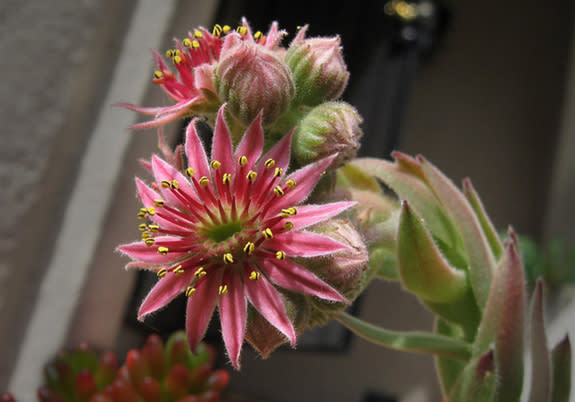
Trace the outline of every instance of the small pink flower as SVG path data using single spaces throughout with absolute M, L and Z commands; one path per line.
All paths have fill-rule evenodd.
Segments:
M 142 303 L 139 312 L 139 320 L 161 308 L 183 292 L 188 296 L 186 325 L 189 344 L 193 350 L 203 338 L 214 309 L 218 305 L 224 342 L 233 365 L 238 369 L 241 349 L 246 331 L 246 319 L 248 302 L 295 346 L 296 332 L 286 313 L 286 308 L 279 288 L 315 296 L 326 300 L 348 302 L 342 295 L 303 266 L 294 261 L 293 257 L 315 257 L 340 251 L 347 246 L 328 237 L 303 229 L 339 214 L 355 203 L 351 202 L 338 202 L 322 205 L 300 205 L 310 194 L 325 169 L 332 163 L 333 157 L 318 161 L 285 176 L 290 158 L 291 132 L 261 157 L 264 142 L 261 114 L 250 124 L 234 153 L 229 130 L 224 120 L 223 106 L 217 115 L 210 161 L 196 132 L 194 120 L 188 126 L 184 148 L 189 165 L 183 173 L 157 156 L 152 157 L 151 166 L 155 181 L 150 187 L 136 178 L 139 196 L 143 204 L 139 217 L 150 221 L 139 226 L 143 233 L 141 241 L 120 246 L 118 250 L 134 259 L 126 267 L 138 267 L 155 271 L 160 279 Z
M 242 23 L 235 31 L 228 26 L 215 25 L 211 33 L 202 27 L 188 33 L 188 37 L 181 41 L 175 39 L 175 48 L 167 50 L 165 55 L 171 62 L 176 70 L 174 74 L 159 52 L 153 51 L 156 65 L 153 82 L 161 86 L 175 104 L 163 107 L 141 107 L 128 103 L 120 103 L 116 104 L 141 113 L 154 116 L 153 120 L 133 125 L 131 129 L 157 127 L 182 117 L 186 117 L 203 112 L 216 111 L 221 104 L 214 86 L 214 69 L 220 58 L 220 54 L 225 42 L 233 37 L 258 44 L 270 50 L 276 50 L 286 31 L 278 30 L 278 22 L 273 22 L 268 33 L 264 35 L 259 31 L 253 34 L 247 21 L 243 18 Z

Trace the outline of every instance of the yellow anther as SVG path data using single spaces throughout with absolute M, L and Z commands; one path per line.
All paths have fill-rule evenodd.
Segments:
M 178 276 L 184 273 L 184 269 L 183 269 L 182 265 L 178 265 L 173 271 L 174 274 Z
M 231 174 L 229 173 L 224 173 L 222 179 L 223 184 L 230 184 L 231 182 Z
M 152 216 L 156 214 L 156 209 L 153 207 L 148 207 L 147 209 L 147 213 Z
M 261 31 L 257 31 L 254 35 L 254 39 L 257 40 L 260 38 L 261 38 L 262 34 L 262 32 Z
M 202 276 L 204 275 L 201 275 L 206 273 L 204 267 L 200 267 L 195 271 L 194 275 L 198 277 Z
M 246 156 L 240 156 L 239 160 L 238 161 L 240 166 L 245 166 L 247 164 L 248 160 Z
M 196 291 L 195 287 L 189 286 L 186 288 L 185 295 L 187 297 L 191 297 Z
M 284 194 L 284 192 L 282 188 L 280 187 L 282 186 L 276 186 L 273 190 L 277 197 L 278 196 L 283 196 Z
M 218 292 L 220 296 L 224 296 L 227 295 L 228 291 L 228 289 L 227 285 L 220 285 L 219 288 Z
M 151 232 L 147 231 L 143 231 L 145 232 L 142 232 L 141 239 L 145 241 L 147 239 L 151 237 L 152 237 Z
M 176 55 L 175 50 L 171 49 L 169 49 L 165 52 L 165 56 L 168 58 L 171 58 Z
M 159 79 L 163 78 L 164 77 L 164 73 L 163 75 L 162 71 L 156 70 L 154 73 L 154 78 Z
M 225 264 L 232 264 L 234 262 L 233 255 L 230 253 L 225 253 L 223 256 L 223 260 Z
M 212 160 L 210 164 L 211 167 L 215 170 L 216 170 L 221 166 L 221 162 L 220 162 L 217 160 Z
M 266 228 L 266 229 L 262 231 L 263 236 L 267 239 L 272 239 L 273 237 L 273 233 L 270 228 Z
M 173 189 L 177 189 L 179 188 L 179 184 L 177 180 L 175 180 L 175 179 L 171 181 L 170 186 Z
M 186 170 L 186 175 L 189 177 L 193 177 L 193 176 L 195 173 L 195 169 L 194 169 L 190 167 L 189 166 Z
M 243 26 L 238 26 L 236 29 L 237 32 L 242 36 L 244 36 L 247 32 L 247 27 Z
M 195 28 L 193 35 L 195 38 L 199 39 L 203 37 L 203 33 L 200 31 L 196 29 Z
M 200 47 L 200 42 L 196 40 L 192 41 L 192 48 L 195 48 L 196 49 Z
M 155 206 L 159 207 L 163 207 L 165 204 L 164 200 L 158 199 L 154 200 L 154 202 Z
M 147 224 L 143 223 L 139 225 L 138 228 L 141 231 L 146 231 L 147 229 Z
M 161 187 L 166 188 L 170 188 L 171 186 L 171 182 L 168 180 L 162 180 L 160 184 L 161 184 Z
M 199 181 L 199 184 L 204 187 L 208 186 L 209 180 L 206 176 L 202 176 Z
M 146 246 L 150 247 L 154 245 L 155 243 L 155 239 L 150 237 L 149 237 L 144 240 L 144 241 L 146 245 Z
M 177 55 L 173 57 L 173 60 L 174 64 L 180 64 L 182 61 L 183 60 L 181 56 L 179 55 Z
M 244 247 L 243 250 L 247 255 L 251 255 L 253 252 L 255 248 L 255 244 L 252 242 L 247 242 Z
M 270 158 L 265 161 L 264 164 L 266 168 L 271 168 L 275 166 L 275 160 Z
M 168 251 L 169 251 L 168 247 L 162 246 L 158 247 L 158 250 L 157 250 L 159 254 L 164 255 L 164 256 L 167 255 Z
M 281 260 L 285 260 L 286 256 L 286 253 L 283 251 L 277 251 L 275 255 L 276 255 L 276 259 Z
M 246 176 L 247 179 L 251 182 L 253 182 L 257 176 L 257 173 L 254 171 L 250 170 Z
M 281 177 L 283 174 L 283 169 L 281 168 L 276 168 L 274 172 L 274 177 Z
M 213 28 L 212 35 L 215 36 L 220 36 L 222 32 L 222 28 L 219 24 L 215 24 Z
M 259 280 L 261 275 L 260 272 L 254 271 L 252 271 L 249 276 L 249 279 L 252 280 Z
M 231 27 L 228 25 L 224 25 L 222 29 L 223 33 L 226 34 L 231 30 Z
M 145 220 L 146 218 L 146 213 L 140 212 L 139 212 L 137 216 L 138 219 L 141 220 Z
M 148 226 L 149 231 L 153 233 L 159 232 L 157 231 L 161 228 L 157 225 L 152 224 Z
M 157 275 L 159 278 L 163 278 L 167 273 L 167 269 L 165 268 L 160 269 L 157 273 Z
M 289 207 L 291 208 L 282 209 L 281 212 L 281 216 L 284 218 L 288 218 L 286 217 L 292 216 L 297 214 L 297 209 L 294 207 Z
M 188 38 L 185 38 L 182 42 L 183 46 L 187 47 L 191 47 L 192 45 L 192 40 Z
M 148 212 L 147 208 L 145 207 L 141 207 L 143 208 L 140 208 L 139 212 L 145 214 Z
M 294 179 L 290 179 L 285 182 L 287 183 L 285 183 L 288 188 L 293 189 L 296 185 L 296 181 Z
M 289 231 L 289 230 L 293 229 L 294 226 L 293 223 L 288 221 L 284 225 L 284 229 Z

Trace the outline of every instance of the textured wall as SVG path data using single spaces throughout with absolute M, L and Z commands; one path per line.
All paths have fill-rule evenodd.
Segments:
M 0 203 L 2 227 L 0 234 L 0 317 L 0 356 L 0 390 L 4 387 L 11 369 L 20 337 L 42 276 L 70 187 L 96 108 L 107 83 L 107 73 L 113 64 L 115 48 L 110 41 L 114 34 L 121 33 L 132 2 L 115 2 L 104 0 L 55 0 L 43 2 L 27 0 L 5 0 L 0 3 L 0 61 L 0 120 L 2 124 L 0 139 Z

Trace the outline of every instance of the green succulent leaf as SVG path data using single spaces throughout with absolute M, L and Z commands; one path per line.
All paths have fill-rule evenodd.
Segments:
M 451 393 L 452 389 L 464 368 L 466 363 L 463 361 L 437 356 L 435 358 L 436 373 L 437 373 L 443 397 L 447 398 Z M 455 338 L 460 338 L 462 334 L 460 328 L 457 326 L 449 323 L 439 317 L 436 317 L 434 327 L 434 333 L 440 335 Z
M 494 400 L 496 388 L 495 361 L 493 348 L 481 355 L 473 358 L 465 367 L 451 393 L 449 401 L 482 402 L 490 402 Z
M 545 331 L 543 311 L 543 283 L 539 279 L 536 284 L 535 291 L 532 297 L 530 309 L 530 336 L 531 358 L 531 370 L 532 374 L 530 391 L 529 396 L 529 402 L 543 402 L 550 401 L 551 393 L 551 374 L 550 359 Z

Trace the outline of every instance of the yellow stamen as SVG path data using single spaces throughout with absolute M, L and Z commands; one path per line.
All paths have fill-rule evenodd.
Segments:
M 164 256 L 167 255 L 168 251 L 169 251 L 168 247 L 162 246 L 158 247 L 158 250 L 157 250 L 159 254 L 164 255 Z
M 257 40 L 262 36 L 262 32 L 261 31 L 257 31 L 254 35 L 254 39 Z
M 161 187 L 165 188 L 169 188 L 171 186 L 171 182 L 167 180 L 162 180 L 161 183 Z
M 155 243 L 155 239 L 150 237 L 149 237 L 144 240 L 145 244 L 149 247 L 153 246 Z
M 257 173 L 254 171 L 250 170 L 246 176 L 247 179 L 251 182 L 253 182 L 257 176 Z
M 274 177 L 281 177 L 283 174 L 283 169 L 281 168 L 276 168 L 274 172 Z
M 157 200 L 154 200 L 154 204 L 158 207 L 163 207 L 165 204 L 164 200 L 159 199 L 155 199 Z
M 266 228 L 266 229 L 262 231 L 263 236 L 267 239 L 272 239 L 273 237 L 273 233 L 270 228 Z
M 169 49 L 168 49 L 165 53 L 166 58 L 171 58 L 176 55 L 175 50 Z
M 265 161 L 264 164 L 266 168 L 271 168 L 275 166 L 275 160 L 270 158 Z
M 223 33 L 226 34 L 231 30 L 231 27 L 228 25 L 224 25 L 222 29 Z
M 252 242 L 247 242 L 244 247 L 243 250 L 247 255 L 251 255 L 253 252 L 255 248 L 255 244 Z
M 237 32 L 242 36 L 244 36 L 247 32 L 247 27 L 243 26 L 238 26 L 236 29 Z
M 174 64 L 180 64 L 182 61 L 182 57 L 179 55 L 177 55 L 173 57 L 173 60 Z
M 202 38 L 203 37 L 203 33 L 200 31 L 196 29 L 197 30 L 194 30 L 193 36 L 198 39 Z
M 204 274 L 206 273 L 204 269 L 204 267 L 200 267 L 195 271 L 194 275 L 198 277 L 203 276 L 202 273 Z
M 281 212 L 281 216 L 284 218 L 288 218 L 286 217 L 292 216 L 297 214 L 297 209 L 294 207 L 289 207 L 291 208 L 282 209 Z
M 139 212 L 137 216 L 138 219 L 141 220 L 145 220 L 146 218 L 146 214 L 142 212 Z
M 184 273 L 184 269 L 183 269 L 182 265 L 178 265 L 173 271 L 174 274 L 178 276 Z
M 240 156 L 239 160 L 238 161 L 240 166 L 245 166 L 247 164 L 248 160 L 246 156 Z
M 230 184 L 231 182 L 231 174 L 229 173 L 224 173 L 222 179 L 223 184 Z
M 289 231 L 289 230 L 293 229 L 294 226 L 293 223 L 288 221 L 284 225 L 284 229 Z
M 175 180 L 172 180 L 170 184 L 170 188 L 174 189 L 178 189 L 179 188 L 179 184 L 177 180 L 173 179 Z
M 160 278 L 163 278 L 167 273 L 167 268 L 163 268 L 161 269 L 157 272 L 157 276 Z
M 296 184 L 295 180 L 291 179 L 287 180 L 285 184 L 286 184 L 287 187 L 291 189 L 295 188 Z
M 280 187 L 282 186 L 276 186 L 273 190 L 277 197 L 278 196 L 283 196 L 284 194 L 284 192 L 282 188 Z
M 228 289 L 227 285 L 220 285 L 219 288 L 218 292 L 220 296 L 224 296 L 227 295 L 228 291 Z
M 204 187 L 208 186 L 209 180 L 206 176 L 202 176 L 199 181 L 199 184 Z
M 151 233 L 156 233 L 161 228 L 157 225 L 152 224 L 148 226 L 149 231 L 153 232 Z
M 195 170 L 193 168 L 189 167 L 186 170 L 186 175 L 189 177 L 193 177 L 194 173 L 195 175 Z
M 275 255 L 278 260 L 285 260 L 286 256 L 286 253 L 283 251 L 277 251 Z
M 141 231 L 146 231 L 147 229 L 147 225 L 144 223 L 143 223 L 139 225 L 138 228 Z
M 189 38 L 185 38 L 182 42 L 183 46 L 187 47 L 191 47 L 192 45 L 192 40 Z
M 261 275 L 260 272 L 254 271 L 252 271 L 249 276 L 249 279 L 252 280 L 259 280 Z
M 220 36 L 222 32 L 222 28 L 219 24 L 215 24 L 213 28 L 212 35 L 215 36 Z
M 164 75 L 161 71 L 157 70 L 154 73 L 154 78 L 159 79 L 163 78 L 164 76 Z
M 200 42 L 197 40 L 193 40 L 191 44 L 193 46 L 191 47 L 196 49 L 200 47 Z
M 225 253 L 223 256 L 223 260 L 225 264 L 232 264 L 234 262 L 233 255 L 230 253 Z
M 217 161 L 218 160 L 213 160 L 212 162 L 211 160 L 210 166 L 215 170 L 216 170 L 221 166 L 221 162 Z
M 147 231 L 144 231 L 141 236 L 142 240 L 145 240 L 151 237 L 151 232 Z
M 196 291 L 196 289 L 194 287 L 190 286 L 188 286 L 185 292 L 185 296 L 187 297 L 191 297 Z
M 148 207 L 147 209 L 147 213 L 152 216 L 156 214 L 156 211 L 154 207 Z

